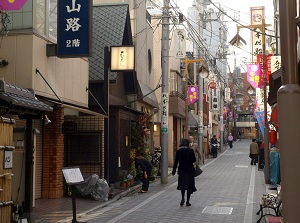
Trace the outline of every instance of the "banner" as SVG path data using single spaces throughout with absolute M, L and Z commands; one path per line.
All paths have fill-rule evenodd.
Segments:
M 189 86 L 188 89 L 188 103 L 189 105 L 195 103 L 197 100 L 198 102 L 198 87 L 193 86 Z
M 271 69 L 272 71 L 271 67 L 272 69 L 271 63 L 271 59 L 273 55 L 271 54 L 269 54 L 265 56 L 266 66 L 266 75 L 267 85 L 269 85 L 269 79 L 272 72 Z M 263 87 L 264 83 L 264 78 L 263 61 L 263 54 L 258 54 L 257 57 L 257 63 L 260 64 L 261 64 L 261 80 L 259 84 L 259 87 Z
M 259 88 L 259 84 L 260 84 L 262 78 L 261 73 L 261 65 L 259 64 L 251 64 L 247 65 L 247 80 L 251 85 L 254 89 Z
M 259 111 L 261 112 L 256 111 L 255 114 L 256 119 L 257 119 L 258 124 L 260 128 L 260 130 L 262 134 L 262 135 L 264 139 L 264 124 L 265 126 L 264 119 L 264 111 Z

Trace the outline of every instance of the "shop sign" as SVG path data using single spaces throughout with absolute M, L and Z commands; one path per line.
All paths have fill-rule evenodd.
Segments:
M 218 89 L 214 88 L 211 92 L 212 92 L 212 109 L 213 111 L 217 111 L 219 110 L 219 106 L 218 93 Z
M 92 0 L 58 0 L 58 20 L 57 25 L 58 29 L 57 42 L 57 57 L 67 57 L 71 58 L 80 57 L 86 57 L 91 56 L 91 41 L 92 33 L 91 35 L 92 27 Z
M 73 122 L 64 122 L 62 125 L 62 132 L 63 134 L 70 133 L 76 133 L 77 131 L 77 123 Z

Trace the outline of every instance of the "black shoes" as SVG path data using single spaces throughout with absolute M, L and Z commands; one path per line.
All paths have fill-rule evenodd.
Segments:
M 181 199 L 180 206 L 183 206 L 185 201 L 184 198 L 182 201 Z
M 180 206 L 183 206 L 185 202 L 185 200 L 183 198 L 180 203 Z M 188 207 L 192 205 L 188 202 L 186 202 L 186 206 Z

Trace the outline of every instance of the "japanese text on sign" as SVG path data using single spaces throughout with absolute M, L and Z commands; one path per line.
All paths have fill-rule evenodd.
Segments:
M 161 116 L 162 114 L 161 130 L 163 132 L 167 132 L 168 130 L 168 111 L 169 113 L 168 108 L 168 93 L 162 93 L 162 111 Z
M 91 14 L 90 10 L 92 7 L 92 0 L 59 0 L 58 3 L 58 37 L 57 44 L 58 42 L 57 55 L 60 57 L 72 57 L 89 56 L 90 54 L 91 22 Z

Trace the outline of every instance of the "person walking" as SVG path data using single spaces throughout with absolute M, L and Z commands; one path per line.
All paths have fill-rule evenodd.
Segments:
M 214 158 L 218 157 L 217 156 L 218 145 L 218 141 L 215 134 L 214 136 L 213 134 L 213 136 L 210 141 L 211 149 L 211 154 L 213 157 Z
M 181 198 L 180 206 L 183 206 L 185 202 L 185 190 L 187 193 L 187 197 L 186 206 L 191 206 L 190 202 L 190 198 L 191 194 L 197 190 L 195 186 L 195 178 L 194 180 L 195 169 L 193 163 L 196 162 L 196 158 L 194 152 L 189 146 L 189 139 L 183 139 L 180 144 L 179 148 L 176 152 L 176 156 L 172 172 L 173 177 L 176 173 L 177 167 L 178 165 L 178 183 L 177 190 L 181 191 Z
M 143 154 L 141 154 L 135 158 L 135 166 L 137 170 L 140 167 L 142 170 L 142 188 L 140 192 L 140 193 L 144 193 L 148 192 L 149 187 L 149 183 L 150 183 L 149 179 L 151 175 L 152 170 L 152 166 L 150 162 L 143 157 Z
M 229 133 L 228 139 L 228 143 L 231 149 L 233 146 L 233 137 L 231 133 Z
M 251 163 L 249 164 L 253 165 L 256 165 L 259 152 L 258 144 L 256 143 L 256 139 L 252 139 L 252 143 L 250 145 L 250 153 L 249 157 L 251 158 Z
M 193 136 L 189 136 L 189 146 L 192 150 L 193 149 L 196 159 L 196 161 L 195 165 L 199 165 L 200 162 L 198 161 L 201 160 L 201 155 L 198 144 L 194 143 L 194 139 Z

